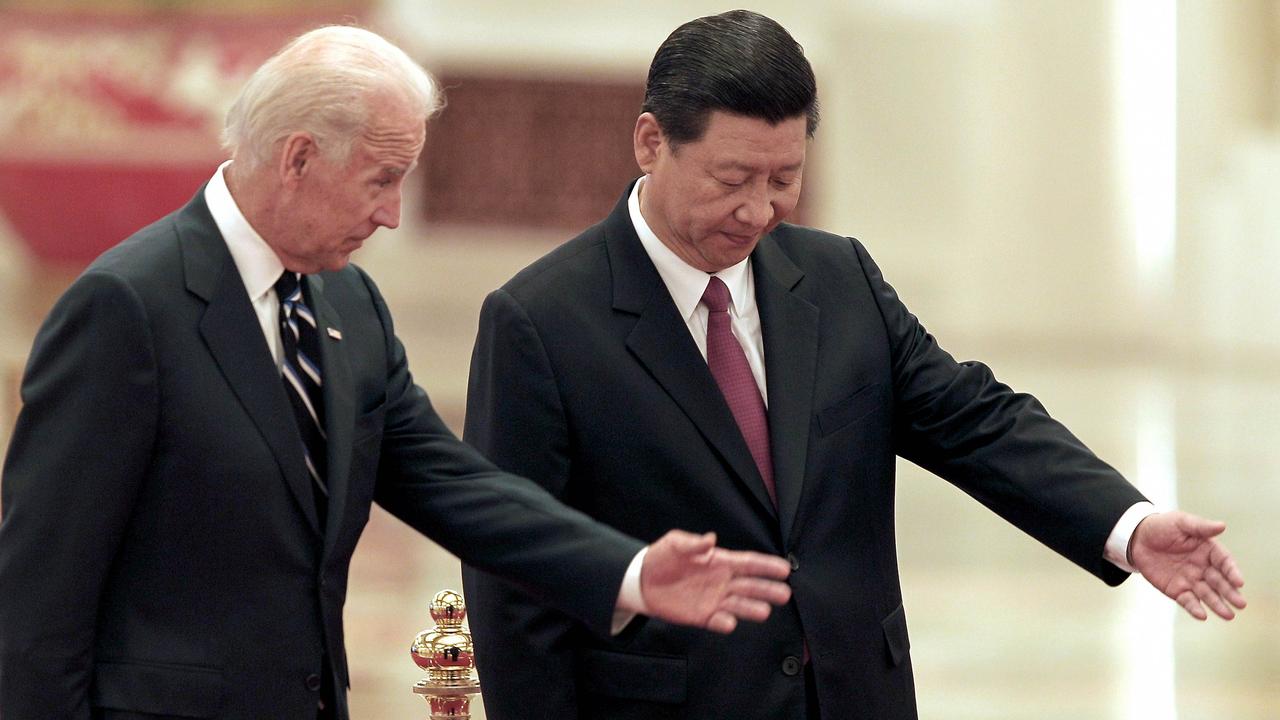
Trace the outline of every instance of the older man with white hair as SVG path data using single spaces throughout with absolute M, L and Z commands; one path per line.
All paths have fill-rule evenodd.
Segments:
M 785 560 L 715 548 L 714 538 L 673 531 L 648 547 L 561 505 L 535 484 L 505 475 L 453 436 L 411 377 L 386 304 L 371 279 L 347 259 L 374 231 L 399 224 L 402 185 L 423 147 L 425 122 L 440 104 L 432 79 L 400 50 L 372 32 L 329 26 L 299 37 L 255 72 L 227 117 L 226 144 L 232 156 L 185 207 L 138 232 L 94 262 L 57 303 L 36 338 L 22 386 L 24 405 L 4 464 L 0 556 L 0 716 L 7 718 L 345 718 L 348 677 L 341 624 L 349 561 L 374 501 L 474 565 L 507 577 L 604 634 L 616 613 L 646 613 L 665 620 L 729 633 L 740 619 L 759 621 L 789 597 Z

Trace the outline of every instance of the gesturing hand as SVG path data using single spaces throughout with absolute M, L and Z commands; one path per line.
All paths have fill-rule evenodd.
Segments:
M 1230 553 L 1214 538 L 1225 530 L 1225 523 L 1209 520 L 1178 511 L 1151 515 L 1143 520 L 1134 531 L 1130 549 L 1131 563 L 1153 586 L 1174 600 L 1196 619 L 1205 621 L 1207 614 L 1203 605 L 1208 605 L 1221 619 L 1230 620 L 1236 615 L 1232 608 L 1243 609 L 1247 604 L 1239 590 L 1244 584 L 1243 577 Z
M 790 598 L 790 588 L 784 581 L 791 571 L 788 562 L 782 558 L 749 551 L 733 551 L 715 547 L 715 533 L 699 535 L 673 529 L 650 546 L 643 561 L 640 580 L 641 593 L 650 616 L 674 623 L 699 627 L 725 634 L 732 632 L 740 619 L 760 622 L 767 618 L 773 605 L 785 604 Z

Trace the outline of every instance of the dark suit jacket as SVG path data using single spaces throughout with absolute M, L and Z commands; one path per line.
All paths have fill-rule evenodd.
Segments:
M 617 637 L 603 637 L 486 573 L 466 567 L 464 577 L 488 715 L 493 720 L 541 718 L 718 718 L 774 720 L 804 716 L 803 639 L 807 639 L 824 718 L 880 720 L 916 717 L 909 644 L 895 556 L 894 515 L 895 454 L 942 476 L 1036 538 L 1111 584 L 1125 576 L 1102 558 L 1105 538 L 1139 493 L 1052 418 L 1036 400 L 1000 384 L 983 364 L 955 362 L 908 312 L 858 241 L 786 224 L 762 239 L 752 258 L 764 344 L 771 442 L 779 504 L 776 511 L 711 374 L 631 225 L 624 197 L 607 219 L 528 267 L 486 299 L 474 351 L 465 437 L 503 468 L 535 479 L 567 502 L 635 537 L 652 538 L 671 525 L 717 533 L 723 546 L 786 555 L 793 561 L 793 601 L 761 625 L 744 624 L 730 636 L 705 635 L 642 617 Z
M 146 228 L 93 263 L 58 302 L 36 338 L 22 388 L 25 403 L 5 462 L 0 549 L 0 715 L 7 720 L 84 717 L 315 718 L 322 652 L 330 657 L 340 719 L 346 717 L 342 612 L 349 561 L 374 500 L 464 559 L 515 579 L 590 626 L 607 629 L 625 567 L 641 545 L 562 506 L 535 484 L 504 475 L 449 433 L 410 374 L 388 310 L 372 281 L 358 267 L 307 278 L 322 340 L 330 496 L 326 528 L 321 532 L 296 426 L 279 375 L 236 268 L 200 194 L 187 207 Z

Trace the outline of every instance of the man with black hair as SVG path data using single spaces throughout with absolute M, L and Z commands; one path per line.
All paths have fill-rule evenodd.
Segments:
M 1243 605 L 1240 571 L 1216 539 L 1225 527 L 1181 512 L 1157 513 L 1141 494 L 1050 416 L 1035 398 L 1009 390 L 982 363 L 954 361 L 906 309 L 859 241 L 782 222 L 798 201 L 807 143 L 819 124 L 815 77 L 799 45 L 780 25 L 756 13 L 737 11 L 687 22 L 662 43 L 654 59 L 632 143 L 643 177 L 629 187 L 610 216 L 518 274 L 485 301 L 472 363 L 465 437 L 507 470 L 535 479 L 570 504 L 632 535 L 649 539 L 671 524 L 715 531 L 727 546 L 788 556 L 794 599 L 765 623 L 725 637 L 696 634 L 650 618 L 616 617 L 620 633 L 606 637 L 546 607 L 505 582 L 470 567 L 464 573 L 490 720 L 545 718 L 907 719 L 916 717 L 907 628 L 895 560 L 894 456 L 902 456 L 952 482 L 1012 523 L 1112 586 L 1136 570 L 1195 617 L 1206 618 L 1205 605 L 1227 620 Z

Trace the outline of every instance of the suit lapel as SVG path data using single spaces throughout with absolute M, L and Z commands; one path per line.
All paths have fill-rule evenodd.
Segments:
M 349 487 L 348 471 L 350 467 L 355 415 L 350 366 L 340 340 L 341 318 L 324 296 L 324 279 L 310 274 L 307 279 L 317 321 L 321 351 L 327 444 L 328 474 L 326 481 L 329 490 L 325 547 L 327 553 L 338 536 Z M 340 331 L 336 337 L 329 330 Z
M 239 273 L 204 203 L 202 190 L 184 210 L 180 227 L 185 282 L 187 289 L 208 303 L 198 328 L 210 352 L 237 398 L 260 432 L 276 458 L 286 482 L 313 530 L 320 532 L 315 504 L 301 449 L 302 445 L 278 371 L 272 359 Z
M 762 238 L 752 257 L 757 301 L 761 319 L 769 403 L 768 409 L 771 449 L 778 497 L 782 538 L 791 539 L 803 488 L 816 373 L 819 309 L 794 291 L 805 275 L 783 252 L 771 235 Z
M 774 508 L 746 444 L 716 383 L 655 268 L 645 252 L 630 221 L 625 196 L 605 222 L 604 230 L 612 277 L 614 310 L 638 316 L 636 323 L 626 339 L 626 346 L 689 418 L 709 444 L 731 470 L 731 474 L 768 514 L 774 514 Z

